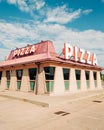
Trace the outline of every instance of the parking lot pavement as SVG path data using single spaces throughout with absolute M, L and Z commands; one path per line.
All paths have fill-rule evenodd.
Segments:
M 30 103 L 27 103 L 22 101 L 18 101 L 6 98 L 4 98 L 0 97 L 0 129 L 3 130 L 13 130 L 21 128 L 21 127 L 30 122 L 35 118 L 36 118 L 40 117 L 38 116 L 42 114 L 43 110 L 44 109 Z M 46 111 L 45 109 L 44 112 Z
M 0 129 L 3 130 L 20 130 L 18 129 L 25 130 L 70 130 L 104 130 L 104 94 L 100 94 L 102 95 L 97 95 L 97 96 L 84 99 L 76 101 L 77 102 L 70 102 L 64 105 L 55 107 L 48 108 L 46 107 L 40 107 L 30 103 L 16 100 L 13 100 L 8 98 L 0 97 Z
M 80 100 L 91 97 L 96 96 L 102 94 L 104 94 L 104 89 L 95 89 L 97 90 L 83 92 L 73 93 L 75 94 L 69 93 L 66 95 L 54 96 L 50 96 L 46 94 L 44 95 L 36 95 L 33 93 L 26 92 L 28 93 L 26 93 L 18 91 L 7 91 L 9 90 L 0 91 L 0 96 L 2 97 L 6 97 L 11 99 L 23 101 L 35 104 L 36 105 L 44 107 L 54 107 L 67 104 L 68 102 L 72 102 Z

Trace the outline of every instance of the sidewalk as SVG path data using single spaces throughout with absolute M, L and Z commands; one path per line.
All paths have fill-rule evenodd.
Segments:
M 75 94 L 70 94 L 69 92 L 69 95 L 60 96 L 56 96 L 40 95 L 35 95 L 35 94 L 31 92 L 27 92 L 26 94 L 26 92 L 12 91 L 8 90 L 0 91 L 0 96 L 3 97 L 10 98 L 12 99 L 19 100 L 35 104 L 36 105 L 38 105 L 44 107 L 55 107 L 59 105 L 63 105 L 67 103 L 73 102 L 84 99 L 91 97 L 96 96 L 103 94 L 104 94 L 104 89 L 100 89 L 102 90 L 96 90 L 84 92 L 77 93 Z

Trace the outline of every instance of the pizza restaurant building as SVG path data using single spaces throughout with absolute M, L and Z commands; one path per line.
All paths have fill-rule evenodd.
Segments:
M 39 43 L 31 45 L 28 45 L 22 48 L 15 48 L 17 49 L 11 51 L 6 60 L 0 63 L 0 90 L 4 90 L 6 89 L 9 91 L 15 91 L 32 92 L 37 95 L 41 94 L 58 95 L 62 95 L 79 92 L 93 90 L 98 89 L 102 89 L 101 82 L 100 73 L 103 69 L 97 65 L 97 60 L 96 55 L 84 50 L 76 47 L 73 47 L 69 44 L 64 44 L 61 55 L 58 55 L 55 50 L 52 41 L 47 40 L 49 41 L 42 41 Z

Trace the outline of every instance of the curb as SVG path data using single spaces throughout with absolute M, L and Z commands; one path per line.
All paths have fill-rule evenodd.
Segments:
M 70 100 L 69 102 L 73 102 L 83 100 L 84 99 L 93 97 L 98 96 L 104 93 L 100 93 L 98 94 L 94 94 L 83 97 L 82 97 L 75 99 Z
M 47 103 L 42 102 L 38 101 L 35 101 L 24 98 L 20 98 L 12 96 L 4 95 L 5 94 L 0 94 L 1 97 L 9 98 L 14 100 L 18 100 L 30 103 L 43 107 L 49 107 L 49 104 Z
M 12 96 L 5 94 L 0 94 L 1 97 L 9 98 L 10 99 L 22 101 L 34 104 L 38 106 L 45 107 L 49 107 L 47 108 L 52 107 L 54 107 L 55 105 L 55 107 L 69 103 L 70 103 L 82 100 L 93 97 L 98 96 L 104 94 L 104 92 L 99 92 L 101 93 L 90 94 L 85 96 L 79 97 L 77 97 L 72 99 L 68 98 L 70 99 L 65 102 L 65 101 L 55 103 L 51 103 L 51 101 L 48 102 L 50 103 L 48 103 L 41 101 L 29 99 L 21 97 Z

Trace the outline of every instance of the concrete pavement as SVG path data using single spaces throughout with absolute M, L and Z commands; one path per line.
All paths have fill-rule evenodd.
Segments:
M 79 100 L 67 103 L 63 105 L 56 107 L 48 107 L 50 108 L 44 107 L 40 107 L 31 103 L 25 102 L 18 100 L 13 100 L 9 98 L 0 97 L 0 130 L 104 130 L 104 94 L 102 94 L 97 96 L 83 99 L 84 100 Z
M 59 96 L 55 96 L 41 95 L 35 95 L 34 93 L 30 92 L 27 93 L 27 92 L 12 91 L 8 90 L 0 91 L 0 95 L 1 97 L 5 97 L 17 100 L 19 100 L 31 103 L 37 105 L 44 107 L 55 107 L 61 105 L 67 104 L 68 103 L 73 102 L 84 99 L 91 97 L 96 96 L 103 94 L 104 94 L 104 89 L 100 89 L 102 90 L 94 90 L 90 91 L 92 90 L 85 92 L 83 92 L 72 94 L 69 93 L 68 95 Z

